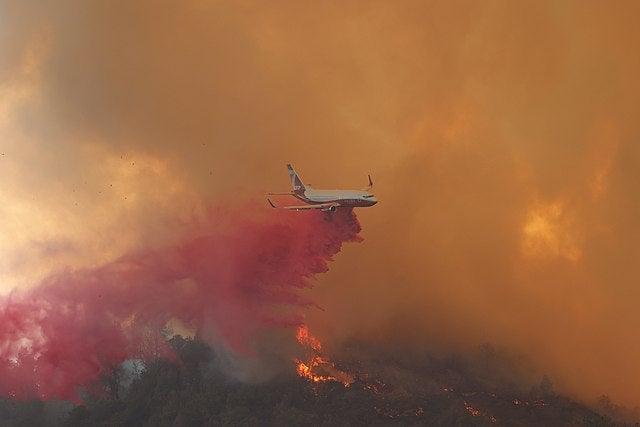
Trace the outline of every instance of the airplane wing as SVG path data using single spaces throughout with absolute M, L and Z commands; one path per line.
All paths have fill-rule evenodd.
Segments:
M 300 210 L 306 210 L 319 209 L 325 211 L 335 211 L 336 208 L 341 206 L 340 203 L 335 202 L 329 203 L 315 204 L 295 206 L 277 206 L 269 199 L 267 199 L 269 203 L 273 208 L 293 210 L 299 211 Z

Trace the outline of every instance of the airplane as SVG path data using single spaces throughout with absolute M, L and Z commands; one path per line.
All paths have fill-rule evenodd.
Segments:
M 352 208 L 355 207 L 369 207 L 375 205 L 378 201 L 373 194 L 369 192 L 373 185 L 370 174 L 368 177 L 370 183 L 364 190 L 327 190 L 315 189 L 307 184 L 305 185 L 290 163 L 286 165 L 291 179 L 293 191 L 286 193 L 267 193 L 270 195 L 291 195 L 304 202 L 307 205 L 291 206 L 276 206 L 270 199 L 266 199 L 273 208 L 293 210 L 297 211 L 304 210 L 318 209 L 327 212 L 335 212 L 337 208 L 342 207 Z

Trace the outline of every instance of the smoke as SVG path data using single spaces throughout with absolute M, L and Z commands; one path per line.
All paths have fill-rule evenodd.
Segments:
M 257 220 L 234 211 L 230 224 L 221 229 L 217 222 L 219 215 L 211 217 L 198 235 L 181 240 L 169 246 L 126 255 L 101 267 L 57 274 L 44 280 L 40 285 L 25 292 L 15 291 L 0 301 L 0 374 L 2 379 L 0 392 L 3 396 L 77 399 L 78 387 L 90 385 L 126 359 L 139 358 L 147 360 L 162 356 L 171 357 L 160 330 L 171 321 L 179 322 L 210 342 L 215 337 L 221 337 L 222 343 L 238 353 L 251 354 L 252 337 L 262 328 L 300 325 L 303 319 L 298 308 L 314 305 L 311 300 L 300 295 L 299 289 L 313 287 L 311 280 L 315 274 L 327 271 L 327 264 L 340 249 L 343 242 L 358 240 L 359 224 L 351 210 L 342 210 L 330 216 L 315 211 L 299 215 L 289 213 L 277 214 Z
M 288 183 L 283 164 L 293 163 L 304 179 L 319 188 L 359 188 L 371 172 L 380 204 L 358 212 L 367 244 L 347 248 L 310 297 L 326 310 L 308 313 L 308 326 L 328 346 L 352 337 L 394 345 L 406 352 L 430 346 L 454 351 L 488 342 L 526 356 L 551 377 L 558 392 L 589 400 L 606 393 L 614 401 L 633 406 L 640 402 L 638 324 L 639 238 L 640 127 L 637 114 L 640 33 L 634 19 L 639 13 L 637 2 L 466 2 L 387 2 L 302 4 L 298 2 L 127 2 L 91 3 L 69 0 L 35 5 L 22 2 L 0 3 L 0 283 L 5 292 L 30 286 L 68 266 L 89 271 L 114 262 L 126 253 L 142 253 L 178 240 L 184 225 L 203 215 L 205 203 L 221 206 L 284 188 Z M 249 218 L 261 211 L 257 204 L 243 214 Z

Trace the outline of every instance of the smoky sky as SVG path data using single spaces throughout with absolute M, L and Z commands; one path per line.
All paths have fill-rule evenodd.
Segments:
M 285 163 L 293 163 L 304 179 L 317 187 L 363 188 L 370 172 L 380 204 L 357 212 L 365 242 L 346 247 L 309 295 L 325 310 L 309 310 L 309 325 L 323 340 L 337 342 L 351 337 L 462 349 L 488 342 L 528 355 L 541 370 L 554 378 L 558 389 L 588 401 L 603 393 L 629 406 L 640 404 L 639 327 L 640 231 L 640 124 L 636 106 L 640 95 L 640 34 L 635 21 L 640 12 L 636 2 L 359 2 L 261 2 L 71 1 L 53 2 L 1 2 L 0 9 L 0 276 L 3 290 L 27 286 L 52 271 L 97 266 L 133 249 L 168 243 L 186 222 L 202 214 L 204 204 L 260 211 L 269 208 L 263 200 L 264 192 L 289 190 Z

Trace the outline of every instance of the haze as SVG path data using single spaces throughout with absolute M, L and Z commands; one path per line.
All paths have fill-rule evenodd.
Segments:
M 465 349 L 487 342 L 530 358 L 538 369 L 551 375 L 557 389 L 589 402 L 602 393 L 627 406 L 640 405 L 640 343 L 638 339 L 640 284 L 640 121 L 638 115 L 640 56 L 639 4 L 635 2 L 329 2 L 313 5 L 297 2 L 98 2 L 68 1 L 35 3 L 4 1 L 0 3 L 0 283 L 3 292 L 30 286 L 52 272 L 104 264 L 131 250 L 167 243 L 207 206 L 231 206 L 257 212 L 269 209 L 262 194 L 290 188 L 285 163 L 292 163 L 305 180 L 320 188 L 361 188 L 371 172 L 379 205 L 357 211 L 365 241 L 347 246 L 308 295 L 325 310 L 309 310 L 309 326 L 324 340 L 337 343 L 352 337 L 443 349 Z

